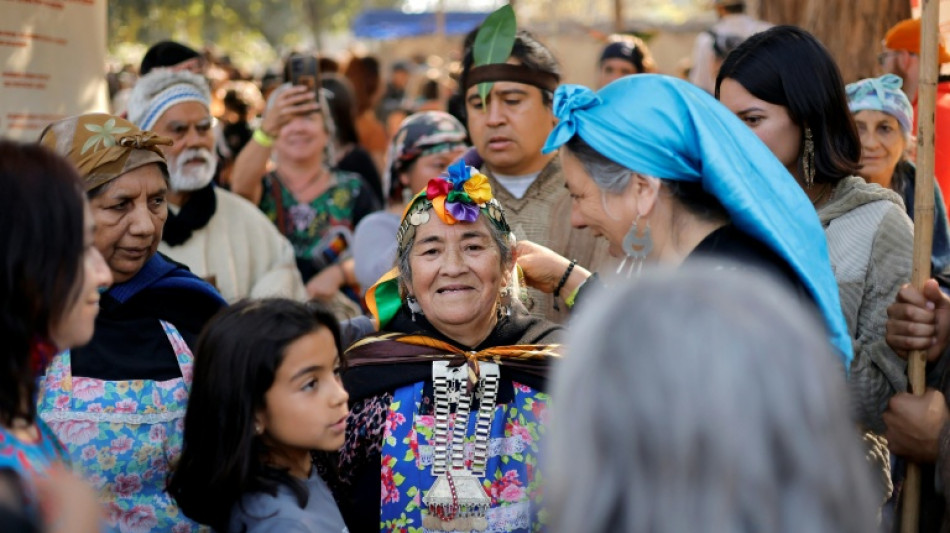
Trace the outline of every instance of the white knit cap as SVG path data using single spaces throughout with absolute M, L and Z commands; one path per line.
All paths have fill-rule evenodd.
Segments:
M 192 101 L 201 103 L 206 107 L 210 107 L 210 91 L 206 80 L 201 76 L 185 70 L 177 71 L 166 69 L 158 69 L 150 72 L 138 80 L 133 89 L 127 105 L 129 121 L 143 130 L 151 130 L 160 117 L 171 107 L 180 103 Z

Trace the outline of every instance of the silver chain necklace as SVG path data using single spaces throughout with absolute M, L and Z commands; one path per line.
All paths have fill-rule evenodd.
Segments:
M 435 426 L 433 436 L 434 454 L 431 472 L 437 479 L 422 499 L 428 512 L 423 514 L 423 527 L 430 530 L 447 531 L 482 531 L 487 529 L 487 513 L 491 500 L 478 478 L 485 476 L 490 432 L 500 378 L 500 369 L 496 363 L 479 363 L 480 374 L 475 394 L 480 399 L 474 433 L 472 468 L 465 468 L 464 443 L 473 399 L 467 388 L 469 368 L 466 364 L 451 369 L 446 361 L 433 362 L 433 371 Z M 452 437 L 449 441 L 449 420 L 452 404 L 456 405 Z M 451 466 L 448 460 L 451 453 Z

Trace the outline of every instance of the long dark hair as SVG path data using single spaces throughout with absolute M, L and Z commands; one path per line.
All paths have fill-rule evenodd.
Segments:
M 326 99 L 336 128 L 337 140 L 341 146 L 359 143 L 355 124 L 356 116 L 356 107 L 354 103 L 354 94 L 352 85 L 348 79 L 337 74 L 331 73 L 321 75 L 320 86 L 331 93 Z
M 344 70 L 344 76 L 352 83 L 356 104 L 357 116 L 372 108 L 374 104 L 374 98 L 379 88 L 381 82 L 379 61 L 373 56 L 357 56 L 350 60 Z
M 188 517 L 220 531 L 227 531 L 232 508 L 245 493 L 262 492 L 275 495 L 280 485 L 290 487 L 302 509 L 309 499 L 306 487 L 287 472 L 263 462 L 269 451 L 262 439 L 255 434 L 255 413 L 264 408 L 266 392 L 271 388 L 288 346 L 301 337 L 326 327 L 332 332 L 342 364 L 341 340 L 338 323 L 331 312 L 319 306 L 282 299 L 242 300 L 224 310 L 209 322 L 197 343 L 193 383 L 184 424 L 184 442 L 181 458 L 168 483 L 168 490 Z
M 861 151 L 860 140 L 849 109 L 840 71 L 827 49 L 812 35 L 803 29 L 792 26 L 777 26 L 748 38 L 730 53 L 721 66 L 716 80 L 715 93 L 718 100 L 722 81 L 727 78 L 735 80 L 758 99 L 787 108 L 791 120 L 804 130 L 806 126 L 812 131 L 815 148 L 815 183 L 835 183 L 858 172 Z M 799 155 L 799 169 L 803 159 Z
M 50 341 L 51 329 L 78 298 L 83 276 L 81 269 L 84 244 L 84 195 L 79 174 L 68 161 L 39 145 L 0 140 L 0 259 L 0 399 L 0 424 L 11 426 L 14 418 L 23 418 L 32 423 L 35 417 L 34 395 L 36 378 L 31 363 L 31 349 L 39 341 Z

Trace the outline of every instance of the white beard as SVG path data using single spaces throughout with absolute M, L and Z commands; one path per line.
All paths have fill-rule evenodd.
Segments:
M 199 190 L 207 186 L 213 179 L 218 158 L 214 152 L 205 148 L 188 148 L 169 161 L 170 186 L 173 191 L 180 192 L 187 192 Z M 186 168 L 184 163 L 194 159 L 200 159 L 204 161 L 200 166 L 193 163 Z

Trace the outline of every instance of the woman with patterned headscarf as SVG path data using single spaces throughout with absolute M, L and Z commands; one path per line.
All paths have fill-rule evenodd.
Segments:
M 515 295 L 511 234 L 500 203 L 495 200 L 486 176 L 460 162 L 429 184 L 408 202 L 396 234 L 398 264 L 367 292 L 367 303 L 383 331 L 354 344 L 347 352 L 343 380 L 352 406 L 338 470 L 341 476 L 335 489 L 350 531 L 403 530 L 408 527 L 448 531 L 482 530 L 531 532 L 544 525 L 538 502 L 541 495 L 541 476 L 536 468 L 546 409 L 546 376 L 561 327 L 530 315 Z
M 384 182 L 389 184 L 389 205 L 387 209 L 367 216 L 356 227 L 353 250 L 356 276 L 361 286 L 368 288 L 394 265 L 397 245 L 395 237 L 403 213 L 414 193 L 423 189 L 429 181 L 443 173 L 454 160 L 462 156 L 467 148 L 465 141 L 467 136 L 464 126 L 450 114 L 438 111 L 427 111 L 413 114 L 404 120 L 395 134 L 387 156 L 388 166 Z
M 908 216 L 913 218 L 916 168 L 907 156 L 912 148 L 913 108 L 902 88 L 903 80 L 894 74 L 886 74 L 880 77 L 864 79 L 847 85 L 845 89 L 861 143 L 861 167 L 858 173 L 870 183 L 875 183 L 901 194 Z M 942 192 L 935 180 L 934 191 L 934 223 L 931 272 L 935 275 L 943 274 L 950 266 L 950 231 Z M 947 277 L 939 276 L 946 286 Z
M 110 524 L 122 530 L 190 531 L 198 527 L 183 516 L 165 490 L 165 477 L 181 450 L 183 421 L 192 374 L 192 348 L 204 323 L 225 304 L 215 288 L 157 252 L 167 214 L 168 170 L 158 145 L 171 144 L 171 140 L 140 129 L 122 118 L 101 114 L 87 114 L 56 121 L 45 129 L 39 142 L 71 160 L 83 179 L 95 223 L 94 244 L 106 260 L 115 284 L 101 295 L 93 338 L 86 346 L 56 354 L 39 384 L 38 412 L 65 445 L 75 466 L 98 488 Z

